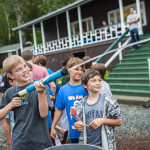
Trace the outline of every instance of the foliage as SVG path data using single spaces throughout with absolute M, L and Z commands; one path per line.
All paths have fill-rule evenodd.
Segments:
M 19 25 L 27 22 L 42 16 L 53 11 L 58 9 L 75 1 L 76 0 L 0 0 L 0 47 L 6 45 L 7 45 L 20 42 L 19 41 L 18 31 L 12 31 L 12 28 L 16 27 Z M 24 35 L 28 42 L 29 40 L 33 42 L 33 36 L 31 30 L 30 30 Z M 37 40 L 39 44 L 41 41 L 41 36 L 40 31 L 37 31 Z
M 109 77 L 109 74 L 110 72 L 106 70 L 106 73 L 104 77 L 105 79 Z

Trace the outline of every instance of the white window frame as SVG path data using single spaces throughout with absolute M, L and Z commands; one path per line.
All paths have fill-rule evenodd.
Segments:
M 119 23 L 121 22 L 118 22 L 117 13 L 117 12 L 121 11 L 118 9 L 114 9 L 116 10 L 109 11 L 107 12 L 108 20 L 109 25 L 111 21 L 110 16 L 110 14 L 114 13 L 114 20 L 115 20 L 114 24 Z M 143 10 L 143 18 L 144 22 L 143 22 L 142 26 L 146 26 L 147 24 L 146 16 L 145 3 L 146 2 L 142 1 L 139 3 L 142 4 Z M 122 8 L 126 9 L 129 9 L 131 7 L 135 7 L 136 9 L 136 3 L 132 4 L 131 4 Z
M 92 30 L 94 30 L 94 28 L 93 17 L 90 17 L 82 19 L 82 23 L 85 22 L 86 22 L 87 29 L 87 33 L 89 31 L 88 20 L 92 21 L 91 22 Z M 77 21 L 73 21 L 75 22 L 71 22 L 70 25 L 71 26 L 72 24 L 73 28 L 73 35 L 75 35 L 75 24 L 80 23 Z

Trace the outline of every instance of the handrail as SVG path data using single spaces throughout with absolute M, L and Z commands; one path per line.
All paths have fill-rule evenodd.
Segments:
M 124 38 L 129 31 L 129 28 L 126 29 L 126 30 L 121 37 L 119 37 L 107 50 L 103 53 L 105 53 L 111 50 Z M 109 54 L 105 55 L 104 56 L 99 58 L 94 62 L 99 63 Z
M 111 58 L 109 58 L 109 60 L 105 63 L 105 67 L 108 67 L 113 60 L 120 54 L 121 54 L 121 59 L 122 57 L 122 52 L 124 48 L 121 48 L 113 54 Z M 123 47 L 127 45 L 127 43 L 128 45 L 131 40 L 131 37 L 129 37 L 122 46 Z
M 149 77 L 149 88 L 150 86 L 150 58 L 148 58 L 147 61 L 148 61 L 148 65 Z

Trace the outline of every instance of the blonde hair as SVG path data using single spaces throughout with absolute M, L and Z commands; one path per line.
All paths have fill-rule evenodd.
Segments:
M 70 68 L 83 62 L 83 60 L 77 57 L 72 57 L 72 59 L 71 57 L 67 63 L 67 67 Z M 84 65 L 80 66 L 83 68 L 84 68 Z
M 23 58 L 17 55 L 12 55 L 8 57 L 3 61 L 3 68 L 6 73 L 12 73 L 12 70 L 19 64 L 24 62 Z

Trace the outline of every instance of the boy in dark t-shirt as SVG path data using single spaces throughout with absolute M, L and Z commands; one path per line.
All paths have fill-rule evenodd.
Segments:
M 9 88 L 5 93 L 2 99 L 2 103 L 0 105 L 0 109 L 4 107 L 13 100 L 21 100 L 21 106 L 16 109 L 13 109 L 14 113 L 15 125 L 13 131 L 12 137 L 11 148 L 13 150 L 22 150 L 20 149 L 27 150 L 39 150 L 47 148 L 51 146 L 51 142 L 50 137 L 48 130 L 48 117 L 47 119 L 48 111 L 48 106 L 50 106 L 51 105 L 50 100 L 49 93 L 47 89 L 45 90 L 46 87 L 42 83 L 38 81 L 34 83 L 36 90 L 25 94 L 20 97 L 14 97 L 13 99 L 13 95 L 24 89 L 29 85 L 31 85 L 29 72 L 26 66 L 25 61 L 21 57 L 16 55 L 12 55 L 12 56 L 6 58 L 3 63 L 3 68 L 6 72 L 8 76 L 16 81 L 16 86 Z

